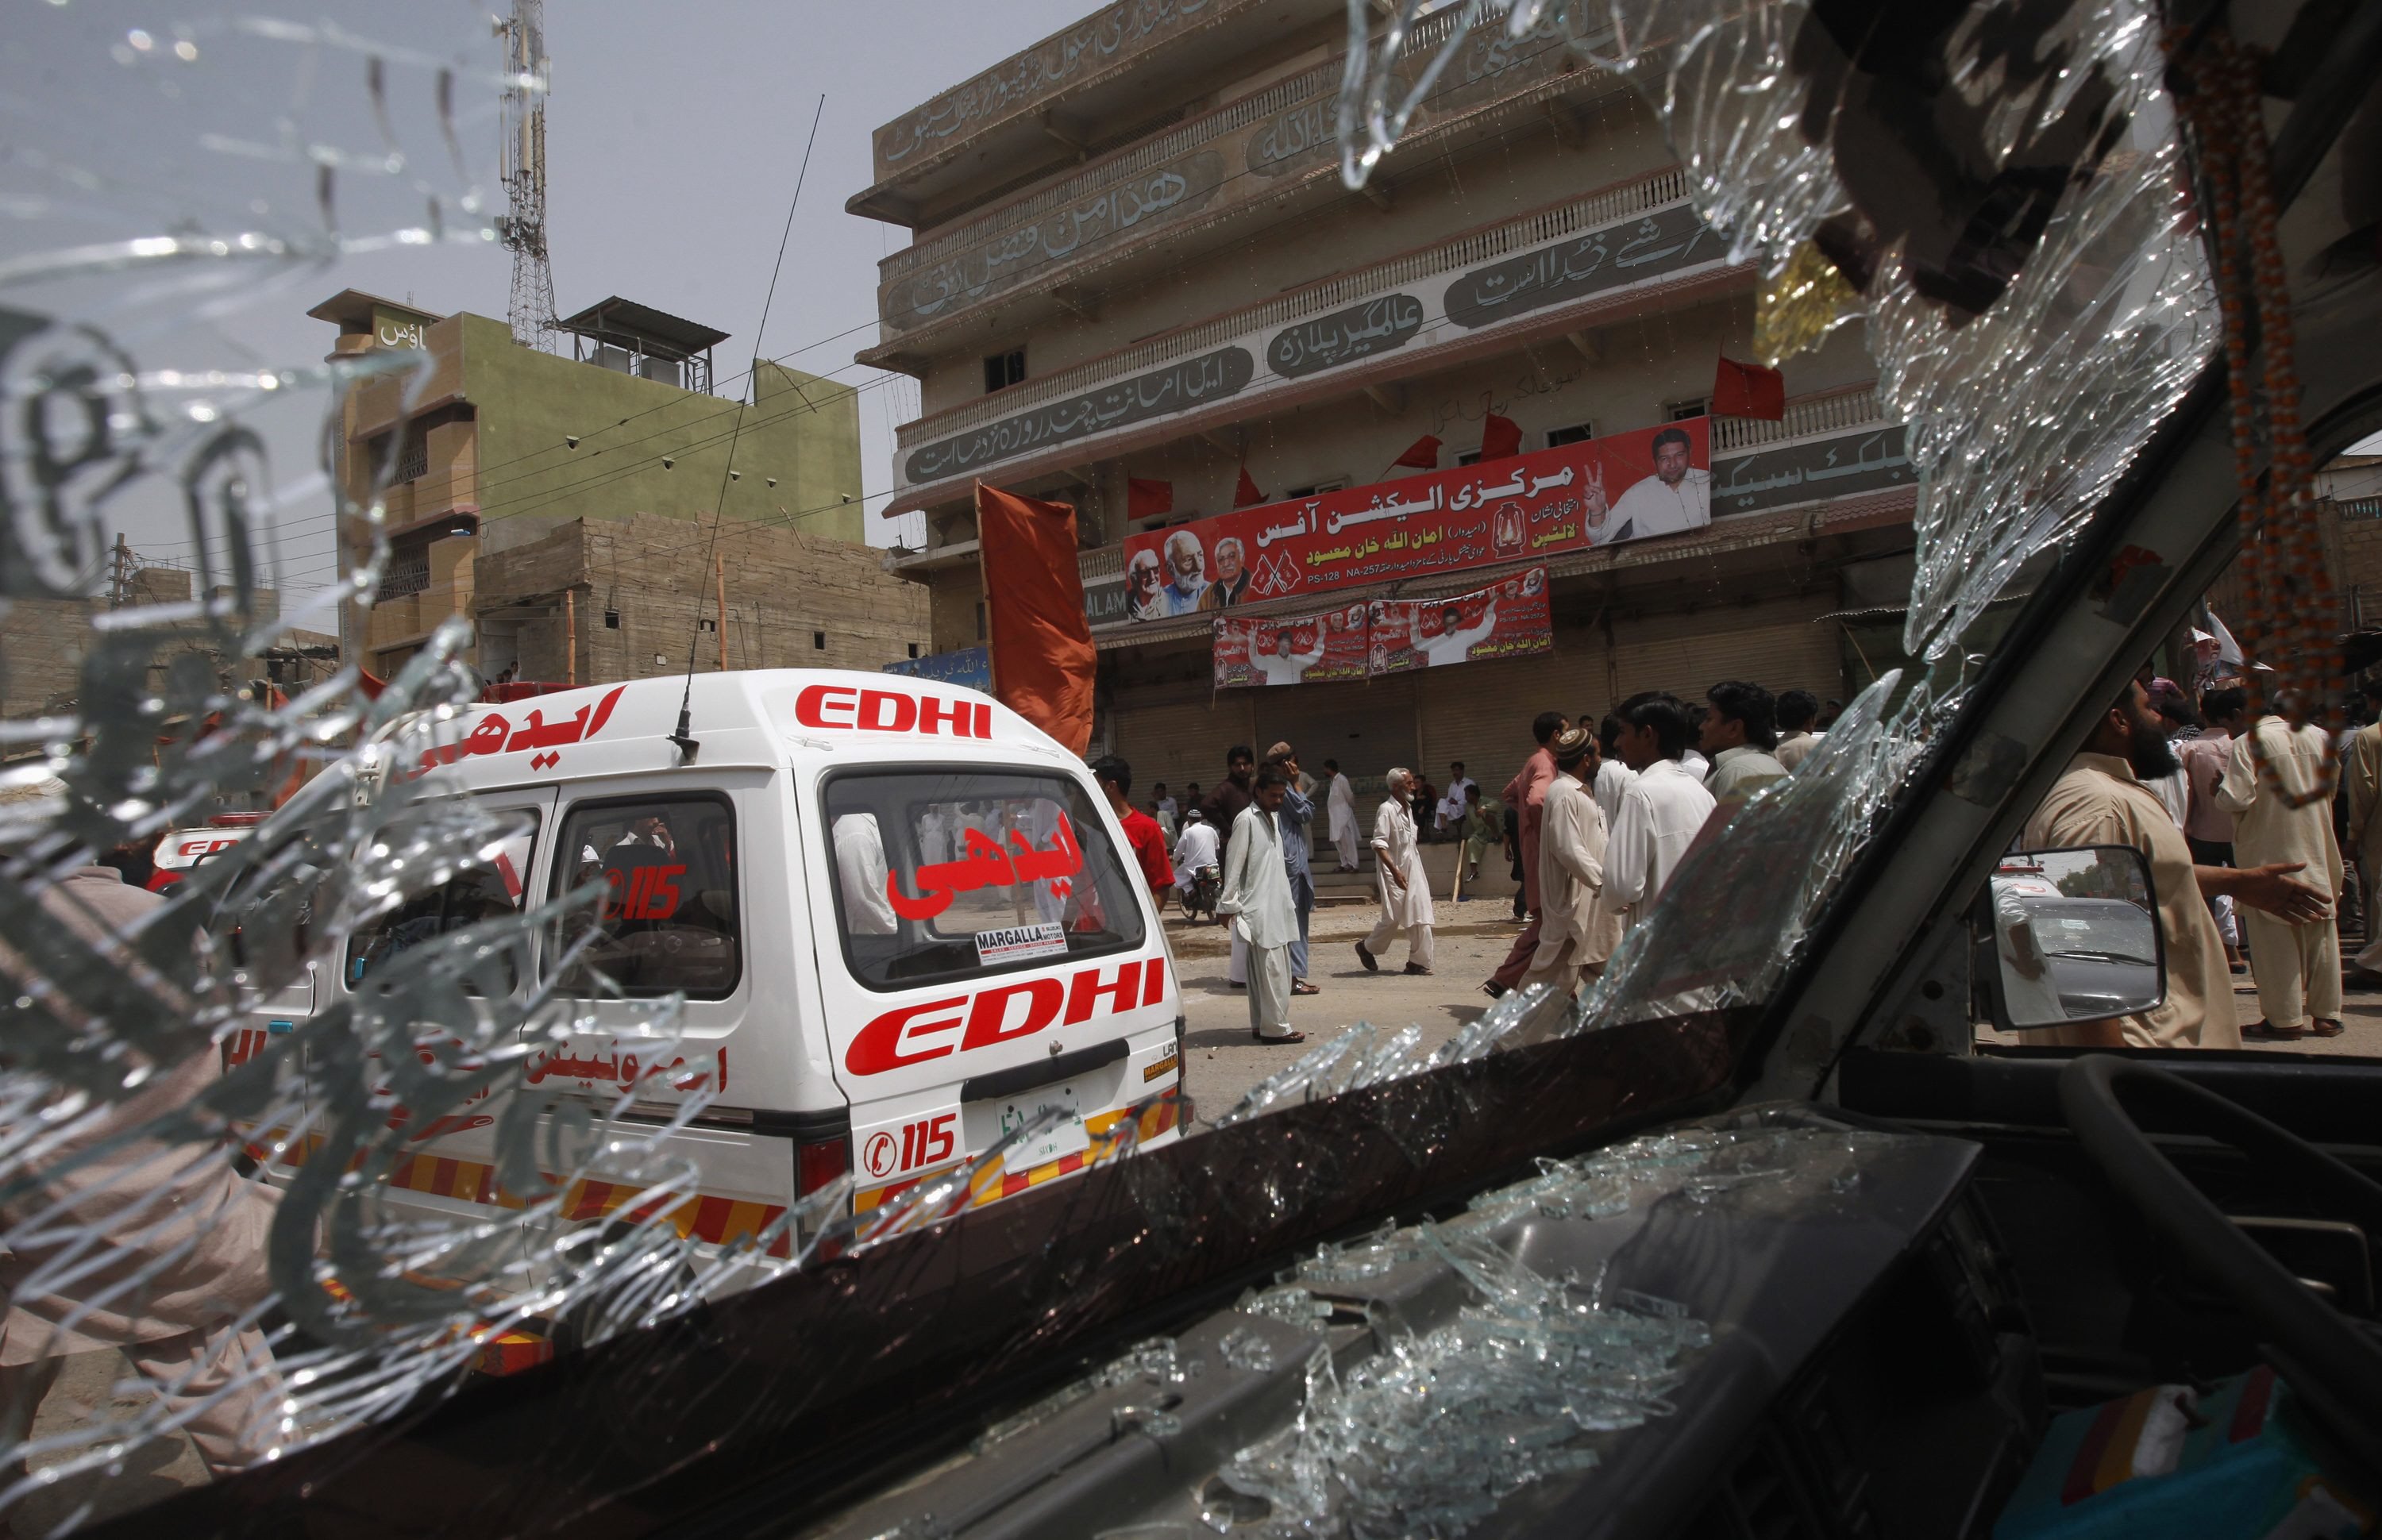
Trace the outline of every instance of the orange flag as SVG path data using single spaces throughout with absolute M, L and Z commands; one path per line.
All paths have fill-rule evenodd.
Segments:
M 1083 753 L 1092 734 L 1096 654 L 1086 615 L 1077 558 L 1076 516 L 1069 506 L 1018 495 L 978 482 L 975 490 L 995 697 L 1076 754 Z

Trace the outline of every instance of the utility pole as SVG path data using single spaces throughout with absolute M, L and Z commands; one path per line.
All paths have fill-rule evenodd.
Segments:
M 111 592 L 110 609 L 123 608 L 128 593 L 131 557 L 124 533 L 119 531 L 112 554 Z
M 546 180 L 544 104 L 549 86 L 550 64 L 543 46 L 543 0 L 514 0 L 512 15 L 497 22 L 497 32 L 505 40 L 507 85 L 503 97 L 503 183 L 508 194 L 509 213 L 497 223 L 501 242 L 514 256 L 508 320 L 518 343 L 547 351 L 556 329 L 556 311 L 546 240 Z

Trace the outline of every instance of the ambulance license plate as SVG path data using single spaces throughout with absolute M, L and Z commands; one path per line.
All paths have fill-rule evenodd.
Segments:
M 1033 1123 L 1046 1108 L 1061 1114 L 1057 1121 L 1010 1150 L 1003 1164 L 1011 1173 L 1020 1173 L 1089 1149 L 1089 1138 L 1081 1109 L 1099 1095 L 1097 1087 L 1083 1081 L 1072 1081 L 1036 1089 L 992 1102 L 972 1104 L 993 1115 L 992 1126 L 987 1131 L 990 1138 L 1002 1138 Z

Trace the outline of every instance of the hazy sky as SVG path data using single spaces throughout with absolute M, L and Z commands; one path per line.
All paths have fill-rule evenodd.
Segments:
M 549 232 L 558 310 L 565 315 L 615 292 L 731 334 L 718 360 L 723 378 L 748 363 L 814 108 L 824 92 L 825 110 L 762 347 L 768 356 L 865 387 L 859 402 L 870 539 L 885 544 L 897 528 L 872 513 L 890 486 L 890 427 L 916 411 L 915 383 L 852 365 L 851 354 L 874 340 L 876 263 L 908 233 L 843 213 L 844 200 L 868 184 L 871 128 L 1095 7 L 1091 0 L 883 0 L 872 6 L 726 0 L 671 9 L 618 0 L 549 0 Z M 368 247 L 413 224 L 435 193 L 451 219 L 467 185 L 494 195 L 499 53 L 482 6 L 435 0 L 399 9 L 347 0 L 284 11 L 174 12 L 135 0 L 54 0 L 12 7 L 11 46 L 0 59 L 0 118 L 8 124 L 0 179 L 0 272 L 39 252 L 178 231 L 295 230 L 319 237 L 318 166 L 334 161 L 338 233 Z M 510 259 L 499 248 L 452 242 L 351 251 L 337 260 L 276 267 L 228 263 L 66 282 L 0 281 L 0 305 L 96 324 L 145 373 L 317 364 L 330 347 L 331 329 L 302 312 L 343 287 L 387 294 L 435 311 L 506 314 Z M 285 582 L 300 590 L 329 574 L 329 518 L 314 444 L 328 393 L 313 388 L 249 399 L 153 387 L 151 405 L 175 420 L 212 401 L 264 434 L 282 508 Z M 114 497 L 106 515 L 143 553 L 188 560 L 194 544 L 168 477 L 154 477 Z M 462 65 L 449 152 L 430 106 L 440 64 Z M 363 87 L 374 57 L 383 57 L 389 128 L 379 128 Z M 382 143 L 405 151 L 405 168 L 377 165 Z

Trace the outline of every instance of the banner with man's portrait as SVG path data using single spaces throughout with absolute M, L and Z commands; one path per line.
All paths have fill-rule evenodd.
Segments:
M 1553 652 L 1547 570 L 1533 567 L 1473 592 L 1443 597 L 1351 604 L 1321 615 L 1249 617 L 1218 616 L 1212 622 L 1212 679 L 1218 689 L 1350 681 L 1436 666 Z
M 1701 529 L 1711 521 L 1710 420 L 1700 417 L 1473 465 L 1249 508 L 1131 536 L 1125 543 L 1127 616 L 1137 621 L 1159 621 L 1313 592 L 1434 575 Z
M 1213 623 L 1213 684 L 1218 689 L 1360 680 L 1366 676 L 1367 607 L 1359 602 L 1322 615 L 1255 618 L 1216 618 Z
M 1549 653 L 1553 649 L 1546 569 L 1534 568 L 1472 593 L 1435 598 L 1372 601 L 1368 613 L 1368 675 L 1378 677 L 1463 663 Z

